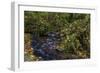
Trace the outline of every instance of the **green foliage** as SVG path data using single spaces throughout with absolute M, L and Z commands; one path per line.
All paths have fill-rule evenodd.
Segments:
M 30 35 L 33 34 L 37 34 L 39 36 L 47 35 L 45 34 L 52 31 L 54 32 L 58 32 L 60 35 L 61 36 L 60 41 L 57 45 L 57 49 L 63 52 L 65 56 L 68 55 L 70 55 L 70 58 L 90 58 L 90 14 L 74 13 L 64 13 L 48 12 L 37 12 L 29 11 L 25 11 L 24 18 L 25 33 L 29 33 Z M 31 39 L 29 41 L 31 42 L 32 39 L 29 37 L 28 37 L 24 39 L 26 40 L 27 38 Z M 25 56 L 27 56 L 26 54 Z

